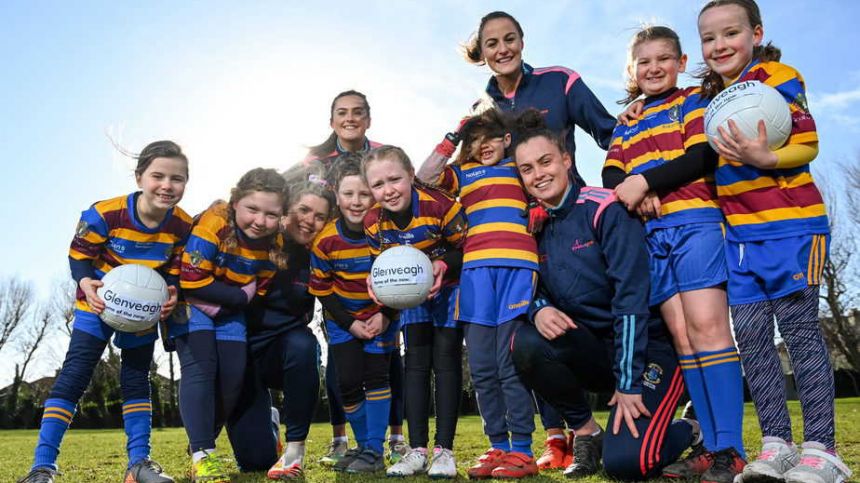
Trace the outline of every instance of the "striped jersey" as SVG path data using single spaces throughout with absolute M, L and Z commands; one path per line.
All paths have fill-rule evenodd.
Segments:
M 398 245 L 411 245 L 423 251 L 432 260 L 440 259 L 448 251 L 461 249 L 468 226 L 462 205 L 440 191 L 421 187 L 413 186 L 410 207 L 412 218 L 408 226 L 401 230 L 378 203 L 371 208 L 364 220 L 364 229 L 372 256 L 377 256 L 386 248 Z M 449 281 L 444 285 L 450 285 L 453 281 Z
M 240 287 L 257 280 L 257 295 L 265 295 L 266 289 L 276 270 L 274 263 L 270 261 L 269 254 L 273 241 L 271 236 L 256 240 L 248 238 L 238 228 L 231 225 L 228 220 L 228 206 L 226 202 L 217 202 L 197 217 L 182 257 L 180 282 L 183 289 L 197 289 L 207 286 L 216 280 L 229 285 Z M 235 243 L 229 245 L 226 241 L 231 233 L 235 233 Z M 275 244 L 281 245 L 280 235 L 276 235 Z
M 73 260 L 91 261 L 97 277 L 101 278 L 107 272 L 120 265 L 133 263 L 143 265 L 158 270 L 164 276 L 178 276 L 180 271 L 179 261 L 184 246 L 191 230 L 192 218 L 179 207 L 170 208 L 160 225 L 150 229 L 139 220 L 135 208 L 135 202 L 139 193 L 133 193 L 128 195 L 97 202 L 82 214 L 70 247 L 69 255 Z M 78 287 L 76 297 L 76 309 L 92 312 L 82 291 Z
M 319 297 L 335 294 L 342 305 L 355 319 L 366 320 L 380 310 L 380 306 L 372 302 L 368 294 L 366 279 L 370 271 L 372 263 L 370 247 L 364 235 L 358 239 L 350 238 L 344 228 L 342 219 L 338 218 L 325 226 L 312 244 L 310 259 L 311 273 L 309 285 L 310 294 Z
M 822 197 L 815 184 L 808 164 L 794 168 L 765 170 L 720 157 L 715 177 L 721 206 L 727 222 L 727 238 L 734 241 L 751 241 L 781 238 L 798 235 L 829 233 L 829 228 L 825 207 Z M 792 128 L 787 144 L 818 143 L 815 122 L 808 111 L 804 81 L 800 73 L 793 68 L 782 63 L 753 61 L 734 83 L 751 80 L 758 80 L 776 89 L 785 99 L 789 105 L 792 119 Z
M 438 181 L 440 188 L 457 195 L 464 208 L 468 222 L 468 229 L 463 250 L 464 256 L 463 268 L 470 268 L 490 266 L 513 267 L 538 270 L 537 244 L 528 230 L 527 203 L 515 164 L 511 159 L 506 159 L 493 166 L 486 166 L 478 162 L 470 161 L 460 165 L 452 164 L 445 167 Z
M 665 97 L 654 100 L 645 105 L 640 119 L 631 121 L 629 126 L 620 124 L 614 129 L 612 141 L 603 168 L 612 167 L 618 168 L 629 174 L 639 174 L 683 155 L 694 145 L 708 142 L 704 132 L 703 116 L 708 102 L 701 96 L 699 87 L 690 87 L 677 90 Z M 702 222 L 723 221 L 719 206 L 713 177 L 709 175 L 693 181 L 674 190 L 659 193 L 661 205 L 661 217 L 649 220 L 646 224 L 647 232 L 655 229 Z

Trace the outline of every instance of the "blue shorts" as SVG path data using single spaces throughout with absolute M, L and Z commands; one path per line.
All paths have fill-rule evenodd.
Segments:
M 204 331 L 214 331 L 216 340 L 246 342 L 247 338 L 245 316 L 243 311 L 218 316 L 213 319 L 192 305 L 181 302 L 168 320 L 169 334 L 171 338 L 182 336 L 191 332 Z
M 476 267 L 462 270 L 454 316 L 457 321 L 495 327 L 514 319 L 527 312 L 536 288 L 537 280 L 537 272 L 526 268 L 500 267 Z
M 158 339 L 158 323 L 149 329 L 135 333 L 131 333 L 116 331 L 105 323 L 102 320 L 98 315 L 92 312 L 76 309 L 74 312 L 73 329 L 84 332 L 105 341 L 109 341 L 113 334 L 113 342 L 115 346 L 121 349 L 129 349 L 139 347 L 153 342 Z
M 659 305 L 678 293 L 714 287 L 724 284 L 728 278 L 725 253 L 725 241 L 722 223 L 714 222 L 704 222 L 673 227 L 659 228 L 652 231 L 646 237 L 649 252 L 650 268 L 650 290 L 649 305 L 654 306 Z
M 802 290 L 811 285 L 819 285 L 823 268 L 829 250 L 830 234 L 815 234 L 752 242 L 740 242 L 726 241 L 726 257 L 729 269 L 728 298 L 730 305 L 738 305 L 777 299 Z
M 427 323 L 432 322 L 435 327 L 457 328 L 459 325 L 454 316 L 454 310 L 456 302 L 457 286 L 449 286 L 442 288 L 435 298 L 426 301 L 417 307 L 409 309 L 405 309 L 400 312 L 400 316 L 401 326 L 418 323 Z
M 391 352 L 397 348 L 397 336 L 400 329 L 400 321 L 396 319 L 391 321 L 386 331 L 370 340 L 364 341 L 364 352 L 372 354 L 385 354 Z M 345 343 L 355 339 L 353 335 L 339 327 L 334 321 L 326 319 L 325 322 L 326 333 L 329 345 L 335 345 Z

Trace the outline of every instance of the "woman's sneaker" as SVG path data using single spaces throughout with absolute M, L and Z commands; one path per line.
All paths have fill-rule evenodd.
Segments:
M 545 449 L 541 455 L 537 460 L 537 465 L 540 470 L 565 469 L 572 461 L 571 449 L 568 445 L 568 441 L 566 437 L 560 438 L 554 437 L 550 437 L 545 440 L 544 445 Z
M 348 451 L 348 441 L 332 441 L 330 444 L 329 448 L 326 454 L 320 458 L 319 463 L 325 466 L 334 466 Z
M 395 464 L 387 469 L 386 475 L 390 477 L 400 477 L 411 476 L 422 473 L 425 471 L 427 465 L 426 448 L 413 448 Z
M 346 469 L 346 472 L 351 473 L 375 473 L 385 469 L 384 456 L 369 448 L 365 448 L 358 454 Z
M 813 442 L 805 442 L 802 446 L 802 451 L 799 462 L 796 466 L 785 472 L 784 477 L 786 483 L 842 483 L 852 476 L 852 472 L 837 455 L 828 452 L 823 444 Z
M 156 462 L 148 458 L 146 458 L 133 465 L 126 471 L 123 483 L 174 483 L 174 479 L 165 473 L 161 466 Z
M 798 463 L 800 458 L 795 445 L 787 443 L 783 439 L 775 437 L 764 437 L 762 450 L 756 459 L 748 463 L 743 470 L 743 483 L 767 483 L 784 481 L 784 474 Z
M 389 453 L 388 457 L 389 463 L 393 465 L 397 463 L 410 452 L 411 448 L 404 440 L 389 440 Z
M 436 446 L 433 451 L 433 455 L 427 473 L 430 478 L 437 479 L 446 479 L 455 478 L 457 475 L 457 471 L 453 452 L 449 449 Z

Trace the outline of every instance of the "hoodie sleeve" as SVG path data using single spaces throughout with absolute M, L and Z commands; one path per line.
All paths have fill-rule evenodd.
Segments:
M 609 114 L 603 105 L 578 74 L 574 72 L 570 76 L 565 88 L 567 103 L 568 115 L 573 122 L 591 136 L 604 151 L 609 149 L 613 131 L 617 123 L 616 119 Z

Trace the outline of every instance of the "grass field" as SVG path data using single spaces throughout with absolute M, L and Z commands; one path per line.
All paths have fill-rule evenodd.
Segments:
M 120 430 L 72 430 L 65 437 L 59 464 L 63 474 L 59 482 L 117 482 L 121 480 L 126 463 L 124 433 Z M 35 430 L 0 431 L 0 482 L 14 481 L 29 469 L 37 434 Z M 189 458 L 185 455 L 186 435 L 180 427 L 153 431 L 153 455 L 178 482 L 189 482 Z M 855 472 L 860 471 L 860 398 L 837 400 L 837 437 L 840 453 L 846 462 Z M 385 476 L 363 477 L 337 474 L 317 464 L 316 460 L 324 451 L 331 435 L 328 424 L 314 424 L 308 440 L 308 457 L 306 461 L 306 481 L 319 482 L 336 480 L 351 482 L 375 481 Z M 456 453 L 461 478 L 465 478 L 465 470 L 478 455 L 485 451 L 487 444 L 481 430 L 481 423 L 479 417 L 469 416 L 460 419 L 456 442 Z M 746 411 L 744 438 L 746 447 L 753 453 L 759 447 L 760 437 L 753 408 L 748 404 Z M 234 482 L 259 482 L 268 481 L 263 473 L 240 474 L 235 472 Z M 790 408 L 797 437 L 802 435 L 799 404 L 792 401 Z M 559 472 L 551 472 L 529 479 L 529 481 L 566 481 Z M 223 435 L 219 442 L 222 456 L 228 454 L 228 440 Z M 535 450 L 539 452 L 542 441 L 542 433 L 536 433 Z M 607 481 L 600 476 L 581 481 L 594 482 Z M 606 413 L 599 413 L 598 421 L 605 421 Z M 431 481 L 425 477 L 419 477 L 424 481 Z

